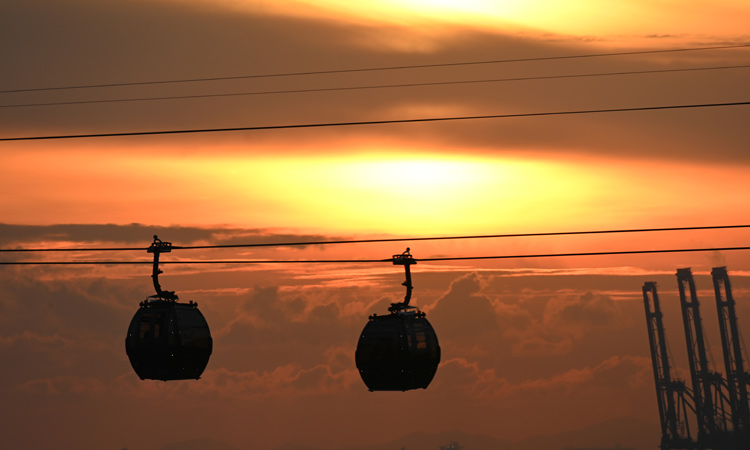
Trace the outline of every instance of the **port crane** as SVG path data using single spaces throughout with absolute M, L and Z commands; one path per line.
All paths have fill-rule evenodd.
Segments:
M 726 267 L 713 268 L 712 272 L 721 336 L 726 378 L 711 368 L 694 280 L 690 268 L 678 269 L 676 274 L 690 371 L 691 386 L 672 376 L 659 301 L 655 282 L 646 282 L 643 287 L 643 295 L 657 396 L 657 402 L 662 431 L 661 450 L 750 450 L 750 373 L 746 371 L 734 302 Z M 691 423 L 695 424 L 696 436 L 691 435 Z
M 725 388 L 726 383 L 720 374 L 710 369 L 707 354 L 699 303 L 691 271 L 689 268 L 677 269 L 677 276 L 681 307 L 686 340 L 694 402 L 697 417 L 698 437 L 699 448 L 714 449 L 726 449 L 731 448 L 728 441 L 730 437 L 730 403 Z
M 731 410 L 731 415 L 735 447 L 739 449 L 750 449 L 750 400 L 748 396 L 750 381 L 750 373 L 746 372 L 744 365 L 743 356 L 734 300 L 726 267 L 717 267 L 712 269 L 712 276 L 715 293 L 726 378 Z
M 662 314 L 655 282 L 646 282 L 643 287 L 643 296 L 646 314 L 652 363 L 654 373 L 658 407 L 662 434 L 660 449 L 665 450 L 697 450 L 697 442 L 692 438 L 688 419 L 688 409 L 695 413 L 694 403 L 691 392 L 683 380 L 672 379 L 667 342 L 665 337 Z

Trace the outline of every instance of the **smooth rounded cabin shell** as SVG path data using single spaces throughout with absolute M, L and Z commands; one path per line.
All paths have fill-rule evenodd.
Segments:
M 435 331 L 422 313 L 404 311 L 381 316 L 373 315 L 361 333 L 355 355 L 356 365 L 363 380 L 370 391 L 403 391 L 427 387 L 433 379 L 440 361 L 441 352 Z
M 206 367 L 212 351 L 212 340 L 207 322 L 195 303 L 183 304 L 172 301 L 157 300 L 142 303 L 131 321 L 126 339 L 126 351 L 133 369 L 141 379 L 167 380 L 198 379 Z

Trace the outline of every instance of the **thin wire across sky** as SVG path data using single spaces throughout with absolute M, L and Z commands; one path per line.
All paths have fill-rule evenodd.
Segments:
M 737 229 L 750 228 L 750 224 L 740 224 L 738 225 L 726 225 L 679 227 L 646 228 L 568 231 L 542 232 L 503 234 L 440 236 L 347 240 L 312 241 L 290 242 L 233 244 L 217 245 L 186 246 L 172 245 L 171 250 L 221 249 L 236 248 L 305 246 L 317 245 L 316 246 L 371 243 L 402 242 L 446 240 L 492 239 L 531 237 L 543 237 L 581 235 L 641 233 L 664 232 L 697 231 L 727 229 Z M 145 251 L 149 247 L 138 247 L 60 248 L 0 248 L 0 252 L 82 252 Z
M 655 74 L 669 74 L 689 72 L 697 72 L 717 70 L 725 70 L 748 69 L 750 65 L 734 65 L 728 66 L 693 67 L 689 68 L 630 71 L 560 75 L 553 75 L 484 79 L 430 82 L 352 86 L 340 86 L 324 88 L 294 89 L 262 91 L 183 95 L 175 96 L 161 96 L 122 98 L 31 103 L 0 104 L 0 108 L 42 107 L 134 102 L 155 101 L 187 100 L 267 95 L 304 94 L 312 93 L 404 88 L 448 86 L 527 81 L 604 77 L 638 75 Z
M 450 62 L 428 64 L 387 66 L 364 68 L 351 68 L 309 71 L 263 74 L 256 74 L 229 76 L 218 76 L 214 77 L 140 81 L 113 83 L 87 84 L 53 87 L 44 87 L 13 89 L 0 90 L 0 94 L 25 92 L 83 89 L 146 85 L 206 82 L 247 79 L 270 78 L 352 73 L 389 71 L 446 67 L 513 63 L 539 61 L 547 61 L 592 58 L 687 52 L 750 48 L 750 43 L 716 46 L 682 48 L 600 53 L 506 59 L 493 59 L 474 61 Z
M 735 247 L 713 247 L 669 249 L 656 249 L 613 251 L 534 254 L 502 255 L 467 256 L 420 258 L 414 258 L 415 261 L 428 262 L 515 259 L 548 258 L 569 257 L 628 255 L 700 252 L 739 251 L 750 251 L 750 246 L 739 246 Z M 216 264 L 221 265 L 291 264 L 352 264 L 393 262 L 393 257 L 383 259 L 349 259 L 287 260 L 265 260 L 261 259 L 249 260 L 160 260 L 160 264 L 196 265 Z M 0 265 L 137 265 L 154 264 L 151 260 L 133 261 L 2 261 Z
M 18 141 L 98 138 L 207 133 L 246 132 L 265 130 L 285 130 L 307 128 L 343 127 L 452 121 L 570 115 L 577 114 L 600 114 L 604 113 L 735 106 L 745 106 L 750 104 L 750 99 L 742 98 L 732 102 L 672 105 L 651 105 L 623 108 L 614 107 L 598 109 L 558 111 L 539 111 L 511 114 L 471 115 L 448 117 L 429 117 L 382 120 L 280 124 L 276 125 L 159 130 L 139 130 L 96 133 L 14 136 L 0 137 L 0 142 Z M 747 69 L 750 65 L 734 65 L 594 73 L 563 75 L 546 74 L 535 76 L 449 81 L 429 81 L 409 83 L 353 86 L 338 86 L 323 88 L 297 89 L 211 94 L 198 93 L 189 95 L 148 97 L 129 97 L 93 100 L 81 99 L 62 101 L 31 103 L 0 104 L 0 108 L 41 107 L 51 107 L 55 106 L 169 100 L 280 94 L 294 94 L 351 90 L 398 88 L 409 88 L 477 83 L 490 83 L 539 80 L 648 74 Z M 99 84 L 0 90 L 0 94 L 40 91 L 46 91 L 179 83 L 277 77 L 295 77 L 311 75 L 332 74 L 426 68 L 432 69 L 441 67 L 590 58 L 700 51 L 711 51 L 750 48 L 750 44 L 743 43 L 734 45 L 620 52 L 474 61 L 436 63 L 432 64 L 355 68 L 220 77 Z
M 532 112 L 512 114 L 500 114 L 465 116 L 413 118 L 409 119 L 377 120 L 341 122 L 327 122 L 240 127 L 218 128 L 184 129 L 98 133 L 61 135 L 43 135 L 0 138 L 0 142 L 75 139 L 102 138 L 143 136 L 215 133 L 264 131 L 265 130 L 280 130 L 345 127 L 383 125 L 476 120 L 538 117 L 631 112 L 727 107 L 750 106 L 750 100 L 729 102 L 696 104 L 642 106 L 638 107 L 539 112 Z
M 190 246 L 170 246 L 170 250 L 223 249 L 232 248 L 330 245 L 438 240 L 488 239 L 528 237 L 576 235 L 636 233 L 669 232 L 749 228 L 750 225 L 721 225 L 715 226 L 654 228 L 554 232 L 511 234 L 448 236 L 355 240 L 293 242 Z M 596 256 L 673 253 L 731 251 L 750 250 L 749 246 L 735 246 L 731 247 L 713 247 L 662 249 L 647 249 L 612 251 L 506 255 L 462 256 L 448 256 L 425 258 L 414 258 L 418 261 L 429 262 L 483 260 Z M 160 261 L 166 264 L 186 264 L 190 265 L 205 264 L 239 265 L 260 264 L 319 264 L 342 263 L 375 263 L 392 262 L 392 257 L 383 259 L 277 260 L 262 259 L 248 260 L 244 259 L 204 260 L 184 260 Z M 0 265 L 128 265 L 153 264 L 149 260 L 125 261 L 106 260 L 108 261 L 2 261 Z M 87 252 L 144 251 L 148 248 L 119 247 L 121 248 L 30 248 L 0 249 L 0 252 Z

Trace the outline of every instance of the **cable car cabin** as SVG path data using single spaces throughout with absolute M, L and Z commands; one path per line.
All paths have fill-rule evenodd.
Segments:
M 143 302 L 130 323 L 126 340 L 126 352 L 133 368 L 141 379 L 166 380 L 198 379 L 206 367 L 212 351 L 212 340 L 207 322 L 195 303 L 186 304 L 168 300 L 157 299 Z
M 372 315 L 361 334 L 355 354 L 356 365 L 364 382 L 370 391 L 403 391 L 428 387 L 437 370 L 441 354 L 436 334 L 433 328 L 426 318 L 424 313 L 418 311 L 400 310 L 384 316 Z

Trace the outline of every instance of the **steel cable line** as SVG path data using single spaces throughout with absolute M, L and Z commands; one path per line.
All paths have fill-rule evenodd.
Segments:
M 717 46 L 668 49 L 587 54 L 505 59 L 424 64 L 418 65 L 409 65 L 344 69 L 263 74 L 232 76 L 166 80 L 80 85 L 0 90 L 0 94 L 9 93 L 80 89 L 165 84 L 167 84 L 248 79 L 319 75 L 398 70 L 492 64 L 575 59 L 618 56 L 700 51 L 704 51 L 750 47 L 750 43 L 741 44 Z
M 420 241 L 437 240 L 493 239 L 498 238 L 537 237 L 575 235 L 613 234 L 653 232 L 690 231 L 706 230 L 750 228 L 750 225 L 720 225 L 714 226 L 679 227 L 602 230 L 548 232 L 505 234 L 422 237 L 348 240 L 324 241 L 315 241 L 276 243 L 232 244 L 192 246 L 181 246 L 171 245 L 171 250 L 215 249 L 263 247 L 300 246 L 346 244 L 375 243 Z M 148 247 L 120 247 L 118 248 L 9 248 L 4 249 L 0 248 L 0 252 L 97 252 L 120 251 L 145 251 Z
M 442 86 L 527 81 L 617 76 L 672 73 L 714 70 L 722 70 L 750 68 L 750 65 L 734 65 L 732 66 L 720 66 L 687 68 L 596 73 L 564 75 L 536 76 L 490 79 L 466 80 L 435 82 L 405 83 L 397 84 L 320 88 L 298 89 L 209 94 L 151 97 L 123 98 L 92 100 L 83 100 L 37 103 L 28 103 L 0 105 L 0 108 L 40 107 L 134 102 L 218 98 L 246 96 L 292 94 L 382 89 Z
M 698 104 L 669 105 L 623 108 L 542 112 L 465 116 L 380 120 L 352 122 L 338 122 L 274 125 L 260 126 L 198 129 L 122 132 L 69 135 L 55 135 L 0 138 L 0 142 L 17 141 L 46 140 L 143 136 L 187 134 L 251 131 L 292 129 L 362 126 L 453 121 L 488 119 L 497 119 L 588 114 L 645 111 L 704 108 L 717 107 L 742 106 L 750 105 L 750 101 Z
M 637 250 L 567 253 L 536 254 L 504 255 L 457 257 L 415 258 L 416 261 L 425 262 L 485 260 L 537 258 L 596 256 L 645 254 L 676 253 L 697 252 L 750 250 L 748 246 L 740 247 L 689 248 L 675 249 Z M 192 260 L 160 261 L 160 264 L 198 265 L 215 264 L 230 265 L 237 264 L 241 265 L 252 264 L 308 264 L 331 263 L 373 263 L 392 262 L 394 258 L 384 259 L 346 259 L 324 260 Z M 144 260 L 142 261 L 2 261 L 0 265 L 152 265 L 154 261 Z

